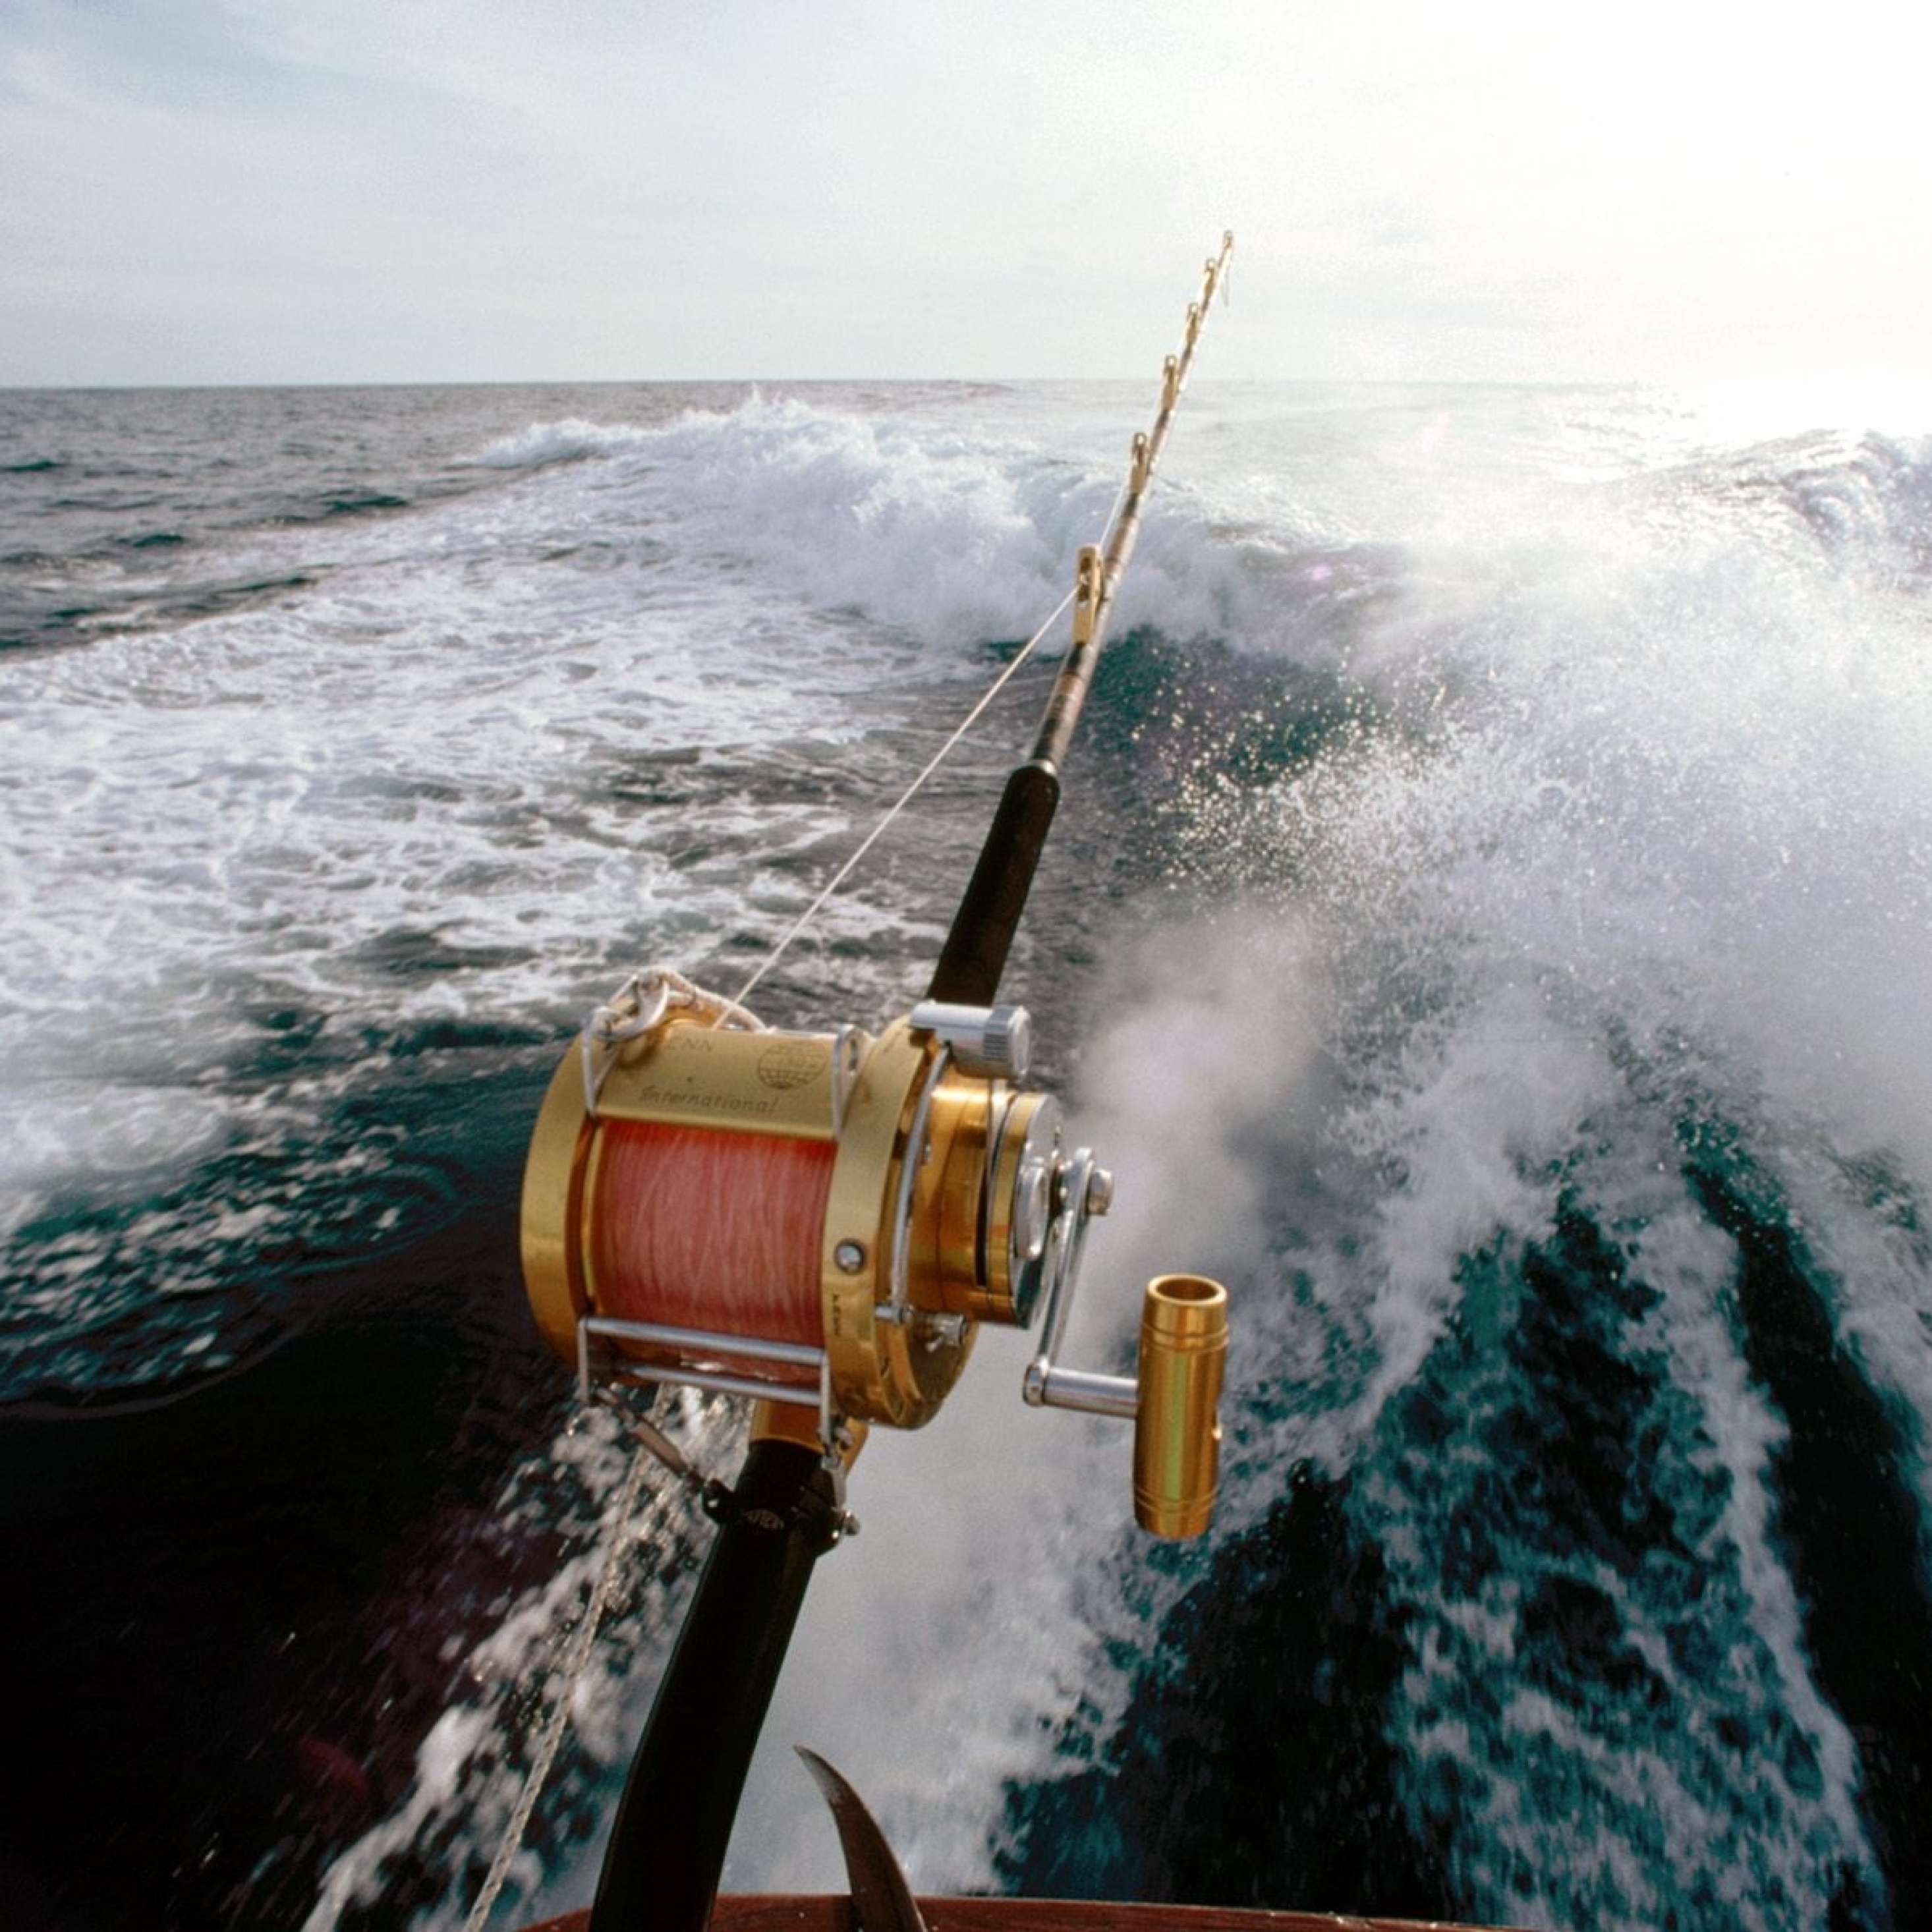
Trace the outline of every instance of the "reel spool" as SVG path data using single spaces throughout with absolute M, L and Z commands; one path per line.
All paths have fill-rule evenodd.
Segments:
M 662 973 L 636 976 L 594 1019 L 554 1078 L 538 1119 L 526 1172 L 522 1211 L 523 1268 L 532 1311 L 552 1350 L 577 1366 L 584 1394 L 622 1384 L 676 1382 L 783 1405 L 768 1426 L 796 1438 L 817 1409 L 816 1439 L 830 1466 L 850 1458 L 854 1422 L 916 1428 L 935 1414 L 965 1364 L 980 1322 L 1024 1328 L 1044 1301 L 1046 1342 L 1027 1374 L 1028 1401 L 1137 1417 L 1136 1508 L 1143 1526 L 1172 1537 L 1204 1529 L 1217 1480 L 1218 1396 L 1226 1331 L 1225 1291 L 1197 1277 L 1162 1276 L 1148 1288 L 1138 1382 L 1056 1367 L 1086 1222 L 1110 1202 L 1112 1182 L 1084 1149 L 1065 1152 L 1062 1112 L 1051 1096 L 1024 1090 L 1031 1027 L 1024 1008 L 925 1004 L 874 1038 L 850 1027 L 828 1034 L 777 1031 Z

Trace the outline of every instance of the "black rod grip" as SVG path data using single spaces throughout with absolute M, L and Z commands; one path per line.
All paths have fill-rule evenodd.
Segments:
M 816 1558 L 831 1546 L 838 1513 L 829 1478 L 814 1450 L 776 1439 L 753 1444 L 660 1686 L 616 1815 L 590 1921 L 590 1932 L 702 1932 L 708 1924 L 743 1785 Z
M 976 867 L 952 924 L 928 988 L 928 998 L 983 1006 L 992 1005 L 1060 798 L 1060 781 L 1052 764 L 1034 760 L 1016 767 L 1010 776 Z

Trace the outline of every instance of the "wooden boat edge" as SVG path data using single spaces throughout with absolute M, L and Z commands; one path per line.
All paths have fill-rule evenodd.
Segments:
M 997 1898 L 920 1898 L 916 1902 L 929 1932 L 1474 1932 L 1438 1921 L 1414 1921 L 1293 1912 L 1126 1903 Z M 719 1897 L 710 1922 L 717 1932 L 853 1932 L 856 1924 L 850 1898 L 842 1894 L 764 1894 Z M 560 1916 L 529 1928 L 529 1932 L 589 1932 L 588 1910 Z

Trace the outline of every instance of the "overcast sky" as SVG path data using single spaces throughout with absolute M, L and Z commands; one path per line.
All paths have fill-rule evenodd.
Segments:
M 0 0 L 0 384 L 576 378 L 1138 375 L 1157 367 L 1203 259 L 1233 226 L 1240 325 L 1216 342 L 1222 374 L 1264 376 L 1678 380 L 1853 369 L 1932 370 L 1931 11 L 1894 0 L 1816 7 L 1417 4 L 1415 0 Z

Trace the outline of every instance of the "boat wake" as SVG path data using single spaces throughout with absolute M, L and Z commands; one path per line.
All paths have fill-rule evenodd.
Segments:
M 854 1484 L 865 1534 L 822 1568 L 767 1738 L 727 1882 L 737 1888 L 836 1886 L 836 1840 L 788 1747 L 823 1750 L 877 1808 L 921 1892 L 994 1887 L 1538 1923 L 1878 1928 L 1932 1919 L 1932 1760 L 1917 1682 L 1932 1666 L 1932 457 L 1910 437 L 1771 423 L 1719 435 L 1694 400 L 1623 392 L 1203 390 L 1178 436 L 1093 701 L 1081 771 L 1008 983 L 1034 1007 L 1048 1077 L 1119 1180 L 1119 1208 L 1095 1233 L 1076 1354 L 1118 1367 L 1146 1276 L 1199 1268 L 1228 1281 L 1234 1327 L 1222 1517 L 1207 1545 L 1150 1555 L 1125 1527 L 1125 1442 L 1102 1425 L 1035 1434 L 1000 1337 L 933 1430 L 867 1449 Z M 1058 388 L 639 394 L 465 402 L 430 464 L 340 462 L 302 500 L 362 505 L 293 524 L 272 504 L 48 510 L 0 586 L 22 612 L 1 712 L 9 1520 L 79 1622 L 21 1708 L 76 1741 L 61 1788 L 100 1805 L 115 1701 L 86 1690 L 104 1538 L 152 1566 L 129 1665 L 170 1656 L 222 1744 L 188 1756 L 143 1871 L 213 1842 L 220 1882 L 172 1880 L 208 1922 L 460 1923 L 539 1736 L 558 1650 L 593 1579 L 627 1466 L 606 1424 L 574 1426 L 517 1309 L 513 1252 L 518 1152 L 547 1067 L 586 1009 L 637 964 L 665 958 L 728 990 L 850 848 L 1068 582 L 1073 550 L 1104 518 L 1139 392 Z M 672 1492 L 647 1500 L 626 1532 L 632 1553 L 499 1922 L 579 1903 L 700 1534 Z M 876 1023 L 922 982 L 1010 745 L 999 719 L 760 995 L 780 1024 Z M 187 540 L 125 553 L 280 589 L 188 618 L 77 630 L 54 615 L 118 532 Z M 243 1806 L 244 1734 L 284 1712 L 286 1793 Z M 14 494 L 71 496 L 58 425 L 26 437 Z M 242 1582 L 325 1520 L 334 1552 L 280 1594 Z M 708 1463 L 730 1460 L 722 1420 L 694 1409 L 679 1425 Z M 248 1681 L 232 1691 L 180 1633 L 207 1625 Z M 369 1710 L 343 1710 L 358 1657 L 389 1656 Z M 343 1664 L 327 1685 L 290 1662 L 287 1634 Z

